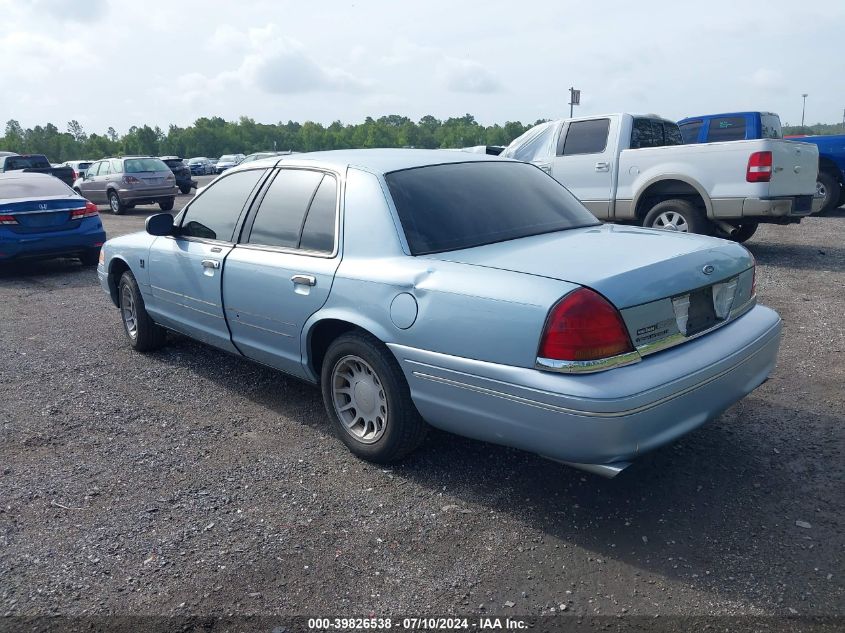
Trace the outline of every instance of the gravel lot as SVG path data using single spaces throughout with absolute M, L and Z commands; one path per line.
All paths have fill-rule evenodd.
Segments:
M 759 263 L 758 290 L 761 301 L 779 311 L 786 325 L 778 367 L 771 380 L 716 420 L 670 446 L 642 458 L 616 480 L 608 481 L 521 452 L 438 433 L 405 462 L 385 469 L 356 459 L 334 438 L 316 389 L 272 371 L 174 335 L 164 350 L 145 356 L 129 350 L 115 309 L 99 287 L 95 272 L 67 259 L 0 267 L 0 425 L 0 614 L 297 614 L 354 616 L 404 614 L 482 613 L 517 616 L 556 613 L 597 614 L 845 615 L 843 513 L 845 426 L 845 208 L 793 227 L 763 226 L 748 245 Z M 102 218 L 110 236 L 141 229 L 150 207 Z

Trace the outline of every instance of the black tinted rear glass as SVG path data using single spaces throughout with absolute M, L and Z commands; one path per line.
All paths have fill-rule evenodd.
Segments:
M 722 117 L 710 119 L 707 141 L 712 142 L 742 140 L 745 139 L 746 122 L 744 117 Z
M 7 158 L 5 164 L 5 169 L 9 170 L 32 169 L 30 168 L 41 169 L 49 169 L 52 167 L 45 157 L 41 156 L 13 156 Z
M 696 143 L 703 123 L 702 119 L 680 124 L 680 128 L 684 143 Z
M 635 118 L 633 122 L 630 147 L 634 149 L 642 148 L 659 147 L 671 145 L 678 145 L 682 144 L 682 137 L 677 125 L 673 123 L 659 119 L 639 118 Z
M 0 180 L 0 203 L 5 199 L 46 197 L 57 196 L 71 196 L 76 194 L 59 179 L 51 177 L 41 178 L 20 178 L 4 179 Z
M 417 255 L 461 249 L 538 234 L 597 224 L 597 220 L 559 183 L 539 169 L 529 164 L 513 162 L 469 162 L 422 167 L 389 173 L 385 177 L 412 254 Z
M 306 170 L 285 169 L 280 171 L 271 184 L 260 205 L 247 242 L 254 244 L 294 248 L 298 246 L 304 219 L 315 192 L 323 177 L 321 172 Z

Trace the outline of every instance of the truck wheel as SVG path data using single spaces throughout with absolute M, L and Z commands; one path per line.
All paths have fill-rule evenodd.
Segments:
M 119 283 L 118 294 L 121 317 L 124 329 L 131 346 L 137 351 L 142 352 L 152 351 L 159 348 L 165 343 L 166 333 L 164 329 L 153 321 L 146 311 L 144 301 L 134 275 L 129 271 L 125 271 L 122 276 Z
M 736 231 L 727 238 L 736 242 L 743 243 L 753 236 L 758 228 L 758 222 L 748 222 L 738 225 Z
M 382 343 L 367 333 L 352 332 L 341 336 L 331 343 L 323 361 L 321 376 L 321 384 L 324 404 L 339 437 L 354 454 L 366 460 L 382 463 L 397 460 L 416 448 L 424 438 L 428 428 L 414 406 L 406 380 L 396 360 Z
M 163 199 L 158 202 L 159 206 L 162 211 L 171 211 L 174 206 L 174 197 Z
M 113 214 L 120 215 L 124 212 L 126 208 L 124 204 L 120 199 L 116 191 L 111 190 L 108 194 L 108 200 L 110 208 Z
M 842 192 L 842 188 L 835 176 L 825 171 L 820 171 L 817 178 L 816 191 L 816 195 L 822 198 L 822 204 L 820 210 L 816 213 L 819 215 L 831 210 L 837 206 Z
M 643 226 L 681 232 L 686 232 L 702 234 L 709 234 L 713 228 L 702 212 L 687 200 L 677 199 L 671 199 L 659 203 L 650 210 L 643 221 Z

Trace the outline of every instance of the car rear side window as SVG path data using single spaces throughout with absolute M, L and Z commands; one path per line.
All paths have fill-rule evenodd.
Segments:
M 598 153 L 603 152 L 606 147 L 609 128 L 610 119 L 598 119 L 594 120 L 570 122 L 560 155 L 572 155 Z
M 633 122 L 630 147 L 633 149 L 668 146 L 669 145 L 679 145 L 683 143 L 681 135 L 677 125 L 671 122 L 659 119 L 641 118 L 635 118 Z
M 550 176 L 534 166 L 519 162 L 480 161 L 420 167 L 388 173 L 385 177 L 412 255 L 421 255 L 472 247 L 545 233 L 598 224 L 596 218 L 585 209 L 571 193 Z
M 323 172 L 295 169 L 281 169 L 274 179 L 263 198 L 252 225 L 247 242 L 252 244 L 290 248 L 298 248 L 305 216 L 323 176 Z
M 778 115 L 774 114 L 761 114 L 762 138 L 777 139 L 782 139 L 782 131 L 781 122 Z
M 733 141 L 745 139 L 746 127 L 746 121 L 744 117 L 718 117 L 710 120 L 707 138 L 707 142 Z
M 203 193 L 195 198 L 185 212 L 180 232 L 181 236 L 227 241 L 231 241 L 235 226 L 244 207 L 251 199 L 260 180 L 267 170 L 257 169 L 231 173 L 209 185 Z
M 299 249 L 324 253 L 331 253 L 334 249 L 337 203 L 337 180 L 332 176 L 327 174 L 323 178 L 312 201 L 307 214 L 299 244 Z

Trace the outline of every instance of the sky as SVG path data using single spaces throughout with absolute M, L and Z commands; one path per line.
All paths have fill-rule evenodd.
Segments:
M 690 1 L 686 0 L 523 1 L 359 0 L 348 1 L 220 0 L 0 0 L 0 125 L 13 118 L 26 127 L 52 122 L 64 131 L 67 121 L 78 120 L 87 132 L 104 132 L 110 125 L 122 134 L 132 125 L 186 126 L 201 116 L 250 117 L 259 122 L 300 121 L 357 123 L 369 116 L 400 114 L 416 120 L 429 113 L 441 119 L 471 113 L 484 125 L 568 116 L 569 86 L 582 90 L 577 116 L 621 111 L 659 114 L 671 118 L 739 110 L 767 110 L 779 113 L 784 124 L 800 124 L 803 93 L 807 93 L 806 124 L 842 122 L 845 108 L 845 0 Z

